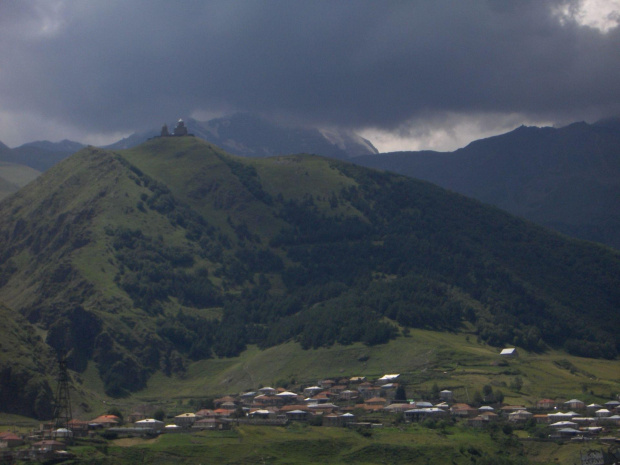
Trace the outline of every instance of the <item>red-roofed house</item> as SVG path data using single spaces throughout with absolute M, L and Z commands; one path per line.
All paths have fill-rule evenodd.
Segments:
M 536 402 L 536 408 L 538 409 L 542 409 L 546 410 L 554 408 L 556 404 L 554 400 L 550 399 L 542 399 Z
M 0 443 L 6 443 L 6 447 L 16 447 L 21 445 L 24 443 L 23 439 L 19 436 L 11 432 L 2 432 L 4 433 L 0 433 Z
M 89 423 L 94 423 L 103 425 L 105 427 L 109 427 L 118 425 L 120 423 L 120 419 L 118 416 L 112 415 L 102 415 L 90 421 Z

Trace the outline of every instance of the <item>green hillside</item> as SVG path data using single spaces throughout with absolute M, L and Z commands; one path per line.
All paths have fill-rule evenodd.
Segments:
M 383 169 L 432 182 L 445 188 L 496 206 L 509 212 L 570 236 L 601 243 L 620 249 L 620 174 L 620 119 L 614 118 L 591 124 L 577 122 L 561 128 L 520 127 L 508 133 L 472 142 L 468 146 L 453 152 L 440 153 L 431 151 L 390 153 L 358 157 L 351 160 L 364 166 Z
M 36 329 L 21 316 L 0 303 L 0 317 L 2 321 L 0 344 L 0 411 L 4 413 L 14 413 L 34 417 L 45 418 L 51 415 L 54 396 L 52 390 L 54 386 L 53 378 L 48 375 L 54 371 L 54 358 L 51 350 L 43 342 L 37 333 Z
M 27 166 L 11 163 L 4 162 L 0 161 L 0 200 L 15 192 L 28 183 L 35 179 L 40 173 L 40 172 Z
M 202 140 L 189 137 L 152 140 L 132 150 L 114 152 L 88 147 L 73 155 L 0 204 L 0 301 L 25 316 L 49 346 L 68 357 L 69 365 L 92 390 L 104 389 L 107 395 L 120 396 L 149 387 L 151 377 L 188 376 L 203 360 L 224 361 L 251 350 L 263 350 L 294 342 L 306 352 L 332 346 L 377 348 L 395 345 L 412 328 L 457 333 L 466 329 L 483 345 L 516 345 L 534 353 L 563 348 L 575 355 L 614 359 L 620 346 L 616 328 L 620 322 L 620 256 L 609 249 L 564 238 L 487 206 L 421 182 L 307 154 L 250 160 L 231 156 Z

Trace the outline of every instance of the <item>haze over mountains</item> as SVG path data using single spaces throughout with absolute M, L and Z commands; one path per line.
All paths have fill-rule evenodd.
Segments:
M 11 336 L 14 345 L 0 367 L 4 374 L 0 409 L 44 416 L 43 401 L 32 394 L 50 392 L 45 383 L 50 371 L 44 365 L 14 362 L 20 358 L 35 359 L 39 353 L 67 353 L 70 368 L 80 373 L 93 366 L 107 394 L 117 396 L 143 388 L 154 373 L 182 374 L 193 360 L 237 355 L 250 344 L 268 347 L 295 340 L 305 349 L 360 341 L 370 346 L 386 343 L 409 327 L 458 332 L 464 325 L 474 328 L 480 340 L 495 346 L 513 344 L 535 351 L 557 346 L 579 355 L 610 358 L 617 357 L 620 291 L 620 256 L 613 250 L 563 237 L 485 205 L 426 183 L 336 160 L 306 155 L 254 158 L 237 158 L 196 137 L 154 139 L 130 150 L 116 151 L 87 147 L 58 164 L 0 204 L 0 301 L 7 306 L 6 315 L 17 311 L 22 333 Z M 7 323 L 1 331 L 9 331 L 16 325 Z M 17 390 L 18 385 L 33 386 L 27 390 Z
M 352 132 L 335 130 L 329 131 L 310 128 L 283 125 L 270 122 L 256 115 L 244 113 L 237 113 L 228 117 L 216 118 L 203 123 L 192 118 L 185 120 L 185 124 L 191 134 L 211 142 L 231 154 L 250 157 L 264 157 L 297 153 L 317 154 L 331 158 L 346 159 L 351 157 L 379 153 L 371 142 L 358 136 Z M 134 134 L 127 138 L 105 147 L 112 149 L 124 149 L 131 148 L 144 142 L 148 139 L 160 134 L 160 127 L 146 132 Z M 175 126 L 169 124 L 171 129 Z

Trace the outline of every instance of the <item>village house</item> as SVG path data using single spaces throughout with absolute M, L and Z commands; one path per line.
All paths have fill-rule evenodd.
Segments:
M 338 395 L 339 394 L 343 391 L 347 389 L 347 385 L 343 384 L 339 384 L 331 387 L 329 390 L 332 394 Z
M 374 398 L 366 399 L 364 402 L 366 405 L 379 407 L 382 408 L 384 407 L 386 403 L 386 399 L 381 397 L 372 397 Z
M 279 399 L 276 395 L 264 395 L 262 394 L 255 397 L 252 406 L 275 406 L 284 403 L 283 399 Z
M 318 382 L 318 385 L 324 389 L 329 389 L 337 383 L 333 380 L 331 379 L 326 379 Z
M 381 388 L 378 386 L 372 386 L 367 388 L 366 388 L 362 391 L 360 391 L 361 397 L 365 400 L 373 398 L 380 397 L 381 395 Z
M 350 413 L 340 414 L 342 415 L 335 414 L 331 414 L 323 416 L 323 426 L 328 426 L 339 427 L 346 426 L 351 423 L 355 422 L 356 416 Z
M 551 424 L 552 423 L 559 421 L 571 420 L 574 417 L 580 416 L 579 415 L 573 412 L 564 413 L 562 412 L 554 412 L 548 414 L 548 420 Z
M 393 403 L 389 405 L 388 405 L 383 408 L 384 411 L 390 413 L 402 413 L 412 408 L 412 405 L 408 403 Z
M 215 418 L 211 417 L 212 418 L 202 418 L 198 420 L 192 425 L 192 429 L 199 430 L 216 430 L 221 423 Z
M 600 409 L 595 412 L 595 416 L 598 418 L 610 417 L 611 416 L 611 412 L 607 409 Z
M 106 428 L 113 427 L 119 425 L 121 420 L 118 416 L 114 415 L 102 415 L 90 421 L 88 425 L 98 425 L 101 427 Z
M 533 418 L 533 414 L 529 412 L 526 410 L 518 410 L 511 412 L 508 416 L 508 421 L 514 423 L 524 423 Z
M 488 417 L 480 416 L 476 416 L 476 417 L 468 419 L 467 424 L 472 427 L 479 428 L 480 428 L 484 427 L 488 425 L 490 421 L 489 421 Z
M 610 411 L 614 411 L 616 413 L 620 413 L 620 401 L 617 401 L 613 400 L 615 401 L 610 401 L 605 403 L 604 406 L 606 408 L 610 410 Z
M 391 383 L 396 381 L 400 375 L 401 374 L 386 374 L 379 379 L 375 382 L 379 385 L 387 383 Z
M 472 407 L 467 404 L 462 403 L 458 403 L 453 405 L 450 409 L 451 414 L 456 417 L 461 417 L 470 418 L 474 417 L 478 415 L 478 410 Z
M 295 403 L 302 398 L 302 397 L 295 393 L 288 391 L 284 391 L 279 393 L 275 396 L 281 401 L 282 405 L 285 404 Z
M 566 438 L 570 438 L 578 436 L 585 434 L 579 430 L 577 430 L 573 428 L 562 428 L 558 430 L 555 433 L 550 435 L 550 438 L 555 438 L 559 439 Z
M 345 401 L 350 401 L 359 398 L 359 392 L 354 390 L 345 390 L 341 392 L 340 392 L 338 396 L 338 400 Z
M 494 412 L 495 409 L 493 407 L 486 405 L 485 405 L 478 408 L 478 412 L 483 413 Z
M 317 394 L 323 391 L 323 388 L 319 386 L 312 386 L 304 388 L 303 392 L 304 396 L 308 397 L 312 397 Z
M 236 405 L 236 400 L 234 397 L 230 396 L 224 396 L 213 401 L 213 404 L 215 408 L 230 408 L 231 405 L 233 409 L 234 409 Z M 223 404 L 228 404 L 228 406 L 227 406 Z
M 23 438 L 11 432 L 2 432 L 0 435 L 0 444 L 4 445 L 3 447 L 11 448 L 20 446 L 24 444 Z
M 543 410 L 547 410 L 552 409 L 554 408 L 556 404 L 554 400 L 550 399 L 541 399 L 536 402 L 536 409 Z
M 164 427 L 164 422 L 155 419 L 149 418 L 151 419 L 145 419 L 134 422 L 134 426 L 137 428 L 141 428 L 148 429 L 155 431 L 162 431 Z
M 583 401 L 576 399 L 572 399 L 563 403 L 564 408 L 567 408 L 573 410 L 582 410 L 585 408 L 585 404 Z
M 336 405 L 332 403 L 321 403 L 319 404 L 311 404 L 307 407 L 311 410 L 310 411 L 316 414 L 318 412 L 325 414 L 334 412 L 339 410 L 339 406 Z
M 252 410 L 248 413 L 248 417 L 250 418 L 259 419 L 264 419 L 275 418 L 275 413 L 267 409 L 255 409 L 257 410 Z
M 549 425 L 550 428 L 558 429 L 570 427 L 571 428 L 577 428 L 577 426 L 578 426 L 576 422 L 568 421 L 558 421 L 560 422 L 556 422 Z
M 366 390 L 372 388 L 373 388 L 374 385 L 368 381 L 363 381 L 365 382 L 360 383 L 357 389 L 360 393 L 362 393 Z
M 193 424 L 197 419 L 196 414 L 194 413 L 184 413 L 174 417 L 174 424 L 182 428 L 188 428 L 192 426 Z
M 404 412 L 405 419 L 410 422 L 417 421 L 422 421 L 431 418 L 442 418 L 447 416 L 448 414 L 445 410 L 432 407 L 433 408 L 415 408 Z
M 307 421 L 309 417 L 309 415 L 308 411 L 299 409 L 294 409 L 296 410 L 285 411 L 284 413 L 289 421 Z
M 620 415 L 616 414 L 608 417 L 602 417 L 597 419 L 597 422 L 603 425 L 610 426 L 620 426 Z
M 588 413 L 589 414 L 593 414 L 598 410 L 603 408 L 603 406 L 595 403 L 593 403 L 586 406 L 586 410 Z
M 240 395 L 240 401 L 242 405 L 251 405 L 253 401 L 253 399 L 257 396 L 257 392 L 253 391 L 249 391 L 251 392 L 246 392 Z
M 533 418 L 537 424 L 544 424 L 548 423 L 548 415 L 546 414 L 534 414 Z
M 215 418 L 225 418 L 230 417 L 235 410 L 236 409 L 232 409 L 218 408 L 220 409 L 216 409 L 213 411 Z
M 305 400 L 306 403 L 311 404 L 327 403 L 330 402 L 331 394 L 329 391 L 324 391 L 310 398 Z
M 503 415 L 507 415 L 513 412 L 521 410 L 526 410 L 525 406 L 511 405 L 501 406 L 500 410 Z
M 194 413 L 198 419 L 209 418 L 215 417 L 215 415 L 212 409 L 202 409 Z
M 89 427 L 89 422 L 73 419 L 68 422 L 67 426 L 72 432 L 74 437 L 83 437 L 88 435 Z
M 505 357 L 517 357 L 518 355 L 517 349 L 515 348 L 504 348 L 506 349 L 502 349 L 500 353 L 500 356 Z
M 414 402 L 415 409 L 416 408 L 421 408 L 419 409 L 426 408 L 431 408 L 435 406 L 431 403 L 426 401 L 416 401 L 418 402 Z
M 478 416 L 480 416 L 487 419 L 490 422 L 494 422 L 498 421 L 499 417 L 496 413 L 492 412 L 484 412 L 486 413 L 482 413 Z
M 261 395 L 272 396 L 277 394 L 277 390 L 274 388 L 267 386 L 268 387 L 263 387 L 258 390 L 259 394 Z

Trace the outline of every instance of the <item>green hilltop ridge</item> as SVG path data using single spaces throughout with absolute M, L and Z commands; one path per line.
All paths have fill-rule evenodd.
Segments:
M 620 254 L 602 246 L 569 239 L 490 207 L 427 183 L 316 156 L 300 155 L 253 159 L 235 157 L 198 138 L 159 138 L 122 152 L 85 147 L 0 203 L 0 303 L 9 325 L 1 329 L 2 341 L 16 324 L 28 333 L 13 344 L 23 357 L 33 357 L 46 347 L 67 356 L 70 369 L 90 378 L 93 365 L 107 395 L 120 396 L 145 388 L 151 376 L 183 375 L 195 360 L 237 356 L 249 346 L 265 349 L 293 342 L 306 349 L 363 343 L 369 347 L 387 343 L 412 328 L 457 332 L 468 327 L 482 342 L 499 347 L 509 343 L 533 352 L 561 348 L 574 355 L 613 359 L 617 357 L 620 341 L 616 328 L 620 322 Z M 30 362 L 27 375 L 32 383 L 49 383 L 52 363 L 36 367 Z M 20 397 L 21 413 L 45 417 L 49 412 L 33 410 L 32 398 Z M 0 411 L 7 411 L 7 394 L 16 390 L 2 378 Z M 10 365 L 10 352 L 0 357 L 0 371 Z

